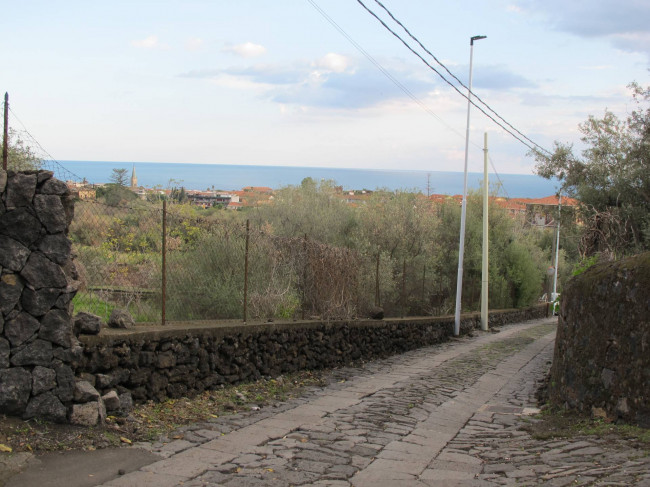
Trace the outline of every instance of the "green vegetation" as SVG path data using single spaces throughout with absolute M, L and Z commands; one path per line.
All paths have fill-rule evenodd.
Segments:
M 546 178 L 557 177 L 562 184 L 562 193 L 579 198 L 581 215 L 584 224 L 581 229 L 579 249 L 582 257 L 603 254 L 610 258 L 618 258 L 650 249 L 650 87 L 645 89 L 635 82 L 629 85 L 635 108 L 624 121 L 607 110 L 602 118 L 591 117 L 580 126 L 586 148 L 582 152 L 582 157 L 575 157 L 572 146 L 556 142 L 554 152 L 550 156 L 536 151 L 537 173 Z
M 455 200 L 434 204 L 417 191 L 374 191 L 352 206 L 332 181 L 315 182 L 307 177 L 300 185 L 281 188 L 272 202 L 239 212 L 205 209 L 182 203 L 182 191 L 168 199 L 166 231 L 166 319 L 173 320 L 243 318 L 246 241 L 246 220 L 250 221 L 248 257 L 247 318 L 258 320 L 320 317 L 333 320 L 366 315 L 375 304 L 384 307 L 386 316 L 448 314 L 454 307 L 460 215 L 460 207 Z M 160 202 L 123 198 L 116 204 L 115 189 L 130 191 L 114 182 L 107 192 L 98 192 L 98 201 L 78 201 L 70 233 L 83 286 L 75 300 L 75 310 L 88 310 L 105 317 L 114 306 L 127 307 L 139 321 L 159 321 L 161 312 L 162 256 L 162 210 Z M 493 201 L 490 208 L 490 305 L 492 309 L 531 306 L 543 293 L 554 245 L 552 232 L 530 226 L 522 219 L 514 219 Z M 481 196 L 470 194 L 468 208 L 463 311 L 478 310 L 480 301 L 482 212 Z M 567 278 L 578 253 L 569 248 L 560 253 L 560 283 Z M 572 222 L 567 217 L 564 234 L 573 235 Z
M 41 159 L 35 154 L 32 148 L 25 144 L 25 143 L 17 132 L 10 128 L 8 129 L 8 150 L 7 169 L 17 171 L 38 169 L 41 167 L 42 163 Z

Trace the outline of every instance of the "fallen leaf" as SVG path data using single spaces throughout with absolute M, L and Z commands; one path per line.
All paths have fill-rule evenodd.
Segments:
M 13 451 L 12 448 L 6 445 L 2 444 L 0 444 L 0 452 L 7 452 L 9 453 Z
M 132 441 L 129 439 L 125 437 L 120 437 L 120 441 L 127 444 L 132 444 Z

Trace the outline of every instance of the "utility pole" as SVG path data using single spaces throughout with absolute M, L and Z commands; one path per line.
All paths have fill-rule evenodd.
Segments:
M 6 172 L 8 165 L 8 112 L 9 104 L 8 100 L 9 96 L 7 91 L 4 98 L 4 124 L 3 139 L 2 162 L 2 167 Z
M 556 239 L 555 260 L 554 271 L 553 290 L 551 296 L 551 301 L 554 302 L 557 296 L 557 279 L 558 275 L 559 253 L 560 227 L 561 207 L 561 193 L 558 200 L 558 211 L 557 234 Z
M 467 119 L 464 166 L 464 185 L 461 212 L 461 221 L 457 281 L 455 314 L 454 331 L 454 336 L 459 336 L 460 332 L 460 321 L 462 297 L 463 265 L 465 241 L 466 212 L 467 204 L 467 189 L 468 167 L 469 134 L 470 128 L 471 95 L 472 79 L 473 49 L 474 41 L 487 38 L 485 36 L 473 36 L 470 40 L 470 60 L 469 71 Z
M 488 181 L 488 135 L 486 131 L 484 134 L 484 173 L 483 204 L 483 228 L 482 263 L 482 278 L 481 301 L 481 328 L 484 332 L 488 330 L 488 243 L 488 190 L 489 186 Z

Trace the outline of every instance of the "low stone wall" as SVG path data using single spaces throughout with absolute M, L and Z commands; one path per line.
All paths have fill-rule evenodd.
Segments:
M 596 265 L 568 282 L 562 294 L 559 323 L 549 389 L 550 399 L 554 405 L 650 427 L 650 252 L 616 262 Z
M 223 384 L 232 384 L 304 369 L 319 369 L 344 365 L 356 360 L 383 357 L 444 341 L 453 335 L 453 317 L 413 318 L 324 323 L 318 322 L 269 323 L 256 325 L 223 325 L 191 323 L 151 327 L 140 326 L 130 330 L 103 329 L 100 335 L 79 337 L 85 351 L 76 371 L 80 377 L 94 385 L 101 394 L 116 392 L 122 395 L 130 393 L 136 401 L 190 395 Z M 547 306 L 537 306 L 527 309 L 497 311 L 490 314 L 491 326 L 528 320 L 545 316 Z M 480 327 L 480 314 L 462 315 L 461 334 Z

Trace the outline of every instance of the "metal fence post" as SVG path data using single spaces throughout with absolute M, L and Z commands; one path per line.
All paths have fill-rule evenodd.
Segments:
M 167 283 L 166 266 L 166 236 L 167 204 L 166 200 L 163 200 L 162 225 L 162 275 L 161 292 L 162 296 L 161 301 L 161 324 L 164 325 L 166 324 L 166 287 Z
M 304 237 L 303 244 L 304 262 L 303 266 L 302 293 L 302 320 L 306 319 L 305 318 L 306 296 L 306 287 L 307 267 L 308 263 L 307 246 L 307 235 L 305 232 Z
M 380 254 L 378 251 L 376 258 L 376 276 L 375 297 L 375 306 L 380 306 L 380 293 L 379 274 L 380 258 Z
M 248 283 L 248 272 L 249 250 L 250 228 L 250 221 L 248 218 L 246 221 L 245 254 L 244 281 L 243 313 L 243 322 L 246 323 L 247 319 L 247 305 Z

